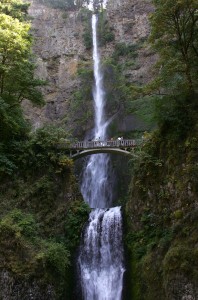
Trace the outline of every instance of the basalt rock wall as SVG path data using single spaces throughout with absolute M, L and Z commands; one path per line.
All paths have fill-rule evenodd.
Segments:
M 71 120 L 68 116 L 70 106 L 73 99 L 73 95 L 80 87 L 80 80 L 77 74 L 79 66 L 83 63 L 92 64 L 92 50 L 86 50 L 83 39 L 84 25 L 81 15 L 82 9 L 70 10 L 55 9 L 49 6 L 41 4 L 38 0 L 30 0 L 31 5 L 29 9 L 29 14 L 32 19 L 32 33 L 34 37 L 34 45 L 33 49 L 37 66 L 37 73 L 39 77 L 47 81 L 47 86 L 43 87 L 43 92 L 46 103 L 43 108 L 39 108 L 31 107 L 29 103 L 24 101 L 23 105 L 26 116 L 32 123 L 34 128 L 41 127 L 44 123 L 60 122 L 71 129 L 75 120 Z M 115 37 L 115 39 L 101 48 L 101 53 L 104 58 L 111 57 L 117 43 L 134 44 L 147 39 L 150 31 L 149 22 L 148 18 L 153 9 L 151 1 L 135 0 L 117 1 L 109 0 L 107 4 L 107 19 Z M 129 83 L 144 83 L 148 81 L 150 77 L 151 68 L 154 63 L 156 58 L 147 45 L 138 50 L 138 57 L 135 66 L 125 68 L 123 75 Z M 133 115 L 129 122 L 123 120 L 120 124 L 120 130 L 132 130 L 138 126 L 136 118 Z M 84 129 L 84 133 L 92 127 L 92 121 L 88 120 Z M 79 120 L 77 115 L 76 120 Z

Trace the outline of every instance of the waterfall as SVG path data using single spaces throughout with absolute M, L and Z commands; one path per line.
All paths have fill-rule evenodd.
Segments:
M 82 184 L 81 185 L 81 191 L 86 202 L 87 201 L 91 208 L 103 208 L 110 207 L 112 203 L 112 187 L 110 177 L 112 173 L 109 155 L 103 154 L 97 155 L 92 155 L 88 162 L 84 171 Z M 93 13 L 92 20 L 93 44 L 94 75 L 95 81 L 95 87 L 93 92 L 95 115 L 95 121 L 94 136 L 95 140 L 100 140 L 102 141 L 106 139 L 106 134 L 107 126 L 108 122 L 105 122 L 104 118 L 105 96 L 103 85 L 103 76 L 100 67 L 100 58 L 98 50 L 97 33 L 97 16 Z
M 81 249 L 79 259 L 82 283 L 82 291 L 85 300 L 120 300 L 122 293 L 122 284 L 124 271 L 123 262 L 122 231 L 122 227 L 120 207 L 115 207 L 107 210 L 101 209 L 97 209 L 92 211 L 89 218 L 89 224 L 86 229 L 84 235 L 84 240 L 81 245 Z
M 121 208 L 117 207 L 111 208 L 113 195 L 112 170 L 109 154 L 97 154 L 90 157 L 85 167 L 81 187 L 81 191 L 85 200 L 93 210 L 90 214 L 88 223 L 83 234 L 78 262 L 83 300 L 121 300 L 122 296 L 123 276 L 124 272 L 122 234 L 122 225 Z M 100 66 L 100 58 L 98 49 L 97 30 L 97 15 L 93 14 L 92 19 L 93 45 L 94 74 L 95 82 L 95 87 L 93 93 L 95 113 L 95 119 L 94 138 L 102 141 L 107 138 L 107 132 L 108 121 L 105 120 L 105 95 L 103 85 L 103 75 Z

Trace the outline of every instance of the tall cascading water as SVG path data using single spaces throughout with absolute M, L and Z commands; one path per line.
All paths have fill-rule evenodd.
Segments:
M 112 173 L 109 155 L 103 154 L 97 155 L 92 155 L 88 162 L 84 171 L 83 178 L 81 186 L 81 191 L 85 199 L 89 204 L 91 208 L 103 208 L 110 207 L 112 203 L 112 187 L 110 177 Z M 93 45 L 94 74 L 95 82 L 95 87 L 93 93 L 95 114 L 95 118 L 94 139 L 99 141 L 104 141 L 106 138 L 106 134 L 108 123 L 109 122 L 104 120 L 105 95 L 103 87 L 103 75 L 100 69 L 100 57 L 98 52 L 97 31 L 97 16 L 93 14 L 92 19 Z
M 85 200 L 93 209 L 89 216 L 89 220 L 84 232 L 80 248 L 80 253 L 78 259 L 78 265 L 80 273 L 80 277 L 83 300 L 121 300 L 122 296 L 124 267 L 124 261 L 122 237 L 122 223 L 121 208 L 117 207 L 111 208 L 113 195 L 111 174 L 112 175 L 110 160 L 109 156 L 105 154 L 98 154 L 90 157 L 85 168 L 82 181 L 81 188 L 82 193 Z M 99 141 L 103 141 L 107 138 L 106 134 L 108 123 L 104 118 L 105 96 L 103 88 L 103 77 L 100 68 L 100 58 L 98 50 L 97 33 L 97 16 L 93 13 L 92 20 L 93 44 L 94 76 L 95 78 L 95 88 L 93 93 L 95 108 L 95 122 L 94 135 Z

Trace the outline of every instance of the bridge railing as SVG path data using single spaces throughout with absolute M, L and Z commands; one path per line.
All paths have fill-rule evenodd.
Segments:
M 101 140 L 93 141 L 82 141 L 75 143 L 70 146 L 71 149 L 84 149 L 101 148 L 105 147 L 114 148 L 132 148 L 136 146 L 136 140 L 126 140 L 122 139 L 124 140 L 118 140 L 100 141 Z

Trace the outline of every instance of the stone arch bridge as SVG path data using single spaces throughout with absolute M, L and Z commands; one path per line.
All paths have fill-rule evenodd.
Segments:
M 137 145 L 136 141 L 131 139 L 127 140 L 123 139 L 122 140 L 118 140 L 102 141 L 99 140 L 95 141 L 84 141 L 78 142 L 71 144 L 64 143 L 60 145 L 59 144 L 59 148 L 65 149 L 70 152 L 69 153 L 71 158 L 75 160 L 85 156 L 94 154 L 103 153 L 119 154 L 124 155 L 132 155 L 132 151 Z

